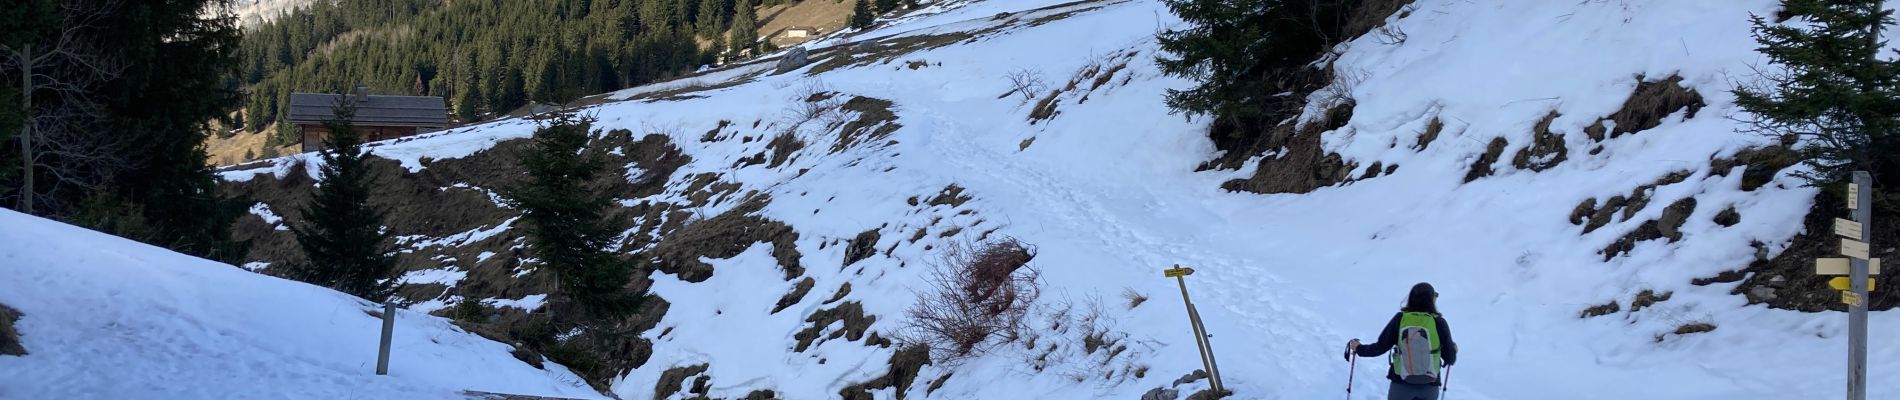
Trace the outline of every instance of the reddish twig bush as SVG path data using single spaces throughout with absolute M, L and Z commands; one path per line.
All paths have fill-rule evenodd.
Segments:
M 907 313 L 908 319 L 904 340 L 931 349 L 932 359 L 953 361 L 980 354 L 991 346 L 1015 340 L 1022 332 L 1026 317 L 1041 292 L 1039 273 L 1028 264 L 1035 256 L 1034 248 L 1012 238 L 978 244 L 959 244 L 946 247 L 939 261 L 934 264 L 926 286 L 918 292 L 919 300 Z

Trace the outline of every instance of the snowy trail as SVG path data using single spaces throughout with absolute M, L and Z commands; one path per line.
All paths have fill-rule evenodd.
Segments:
M 710 172 L 774 199 L 761 214 L 794 226 L 813 293 L 777 315 L 757 309 L 775 301 L 788 282 L 727 272 L 775 270 L 767 244 L 715 263 L 721 272 L 695 285 L 657 274 L 655 291 L 682 307 L 660 324 L 677 330 L 655 343 L 655 361 L 615 382 L 618 394 L 647 394 L 665 368 L 710 362 L 714 396 L 739 396 L 755 382 L 797 397 L 821 397 L 880 374 L 892 350 L 833 340 L 796 353 L 784 343 L 844 283 L 881 331 L 896 329 L 938 247 L 990 228 L 1038 246 L 1037 264 L 1051 288 L 1074 299 L 1103 298 L 1150 373 L 1124 381 L 1078 380 L 1026 368 L 1022 352 L 1002 351 L 956 367 L 926 367 L 922 378 L 954 374 L 933 398 L 1133 398 L 1200 366 L 1175 284 L 1159 272 L 1177 262 L 1200 271 L 1188 280 L 1230 386 L 1246 399 L 1309 399 L 1341 396 L 1348 376 L 1341 353 L 1348 338 L 1373 339 L 1414 282 L 1432 281 L 1461 350 L 1451 395 L 1461 399 L 1621 398 L 1766 399 L 1838 397 L 1845 317 L 1771 310 L 1728 293 L 1736 284 L 1691 285 L 1691 280 L 1742 267 L 1755 257 L 1753 242 L 1785 247 L 1814 193 L 1784 174 L 1760 189 L 1742 190 L 1740 173 L 1712 170 L 1711 162 L 1763 141 L 1737 131 L 1727 87 L 1754 59 L 1745 16 L 1772 10 L 1772 0 L 1686 0 L 1667 2 L 1488 2 L 1417 0 L 1410 14 L 1390 21 L 1411 36 L 1401 44 L 1364 36 L 1345 47 L 1335 67 L 1365 78 L 1345 91 L 1357 100 L 1350 124 L 1322 135 L 1323 148 L 1359 165 L 1399 165 L 1393 174 L 1300 194 L 1229 193 L 1220 184 L 1254 171 L 1193 171 L 1216 153 L 1206 137 L 1206 122 L 1167 113 L 1164 93 L 1191 83 L 1159 74 L 1152 30 L 1178 24 L 1158 0 L 1086 3 L 1102 7 L 860 67 L 759 76 L 746 83 L 678 101 L 608 103 L 592 108 L 607 129 L 680 125 L 671 135 L 694 160 L 673 179 Z M 734 165 L 733 161 L 765 151 L 765 140 L 786 130 L 784 113 L 803 105 L 787 94 L 807 84 L 893 102 L 899 128 L 882 142 L 830 153 L 838 132 L 806 125 L 790 131 L 809 145 L 789 166 Z M 1583 129 L 1622 106 L 1642 76 L 1651 81 L 1675 74 L 1707 104 L 1692 118 L 1678 111 L 1650 130 L 1601 141 L 1586 138 Z M 1055 100 L 1056 116 L 1033 123 L 1026 117 L 1037 102 L 998 98 L 1012 69 L 1035 66 L 1058 88 L 1089 61 L 1130 53 L 1129 63 L 1099 88 L 1087 83 Z M 1062 1 L 969 2 L 866 32 L 862 38 L 978 30 Z M 530 126 L 510 121 L 381 148 L 378 153 L 421 169 L 418 158 L 456 158 L 527 133 Z M 1670 174 L 1687 172 L 1683 181 L 1652 188 L 1647 205 L 1588 234 L 1567 219 L 1580 202 L 1621 196 Z M 1697 200 L 1676 240 L 1647 240 L 1606 261 L 1601 251 L 1682 199 Z M 1550 130 L 1563 136 L 1569 160 L 1537 173 L 1515 167 L 1510 157 L 1533 141 L 1533 125 L 1555 111 Z M 1383 397 L 1384 359 L 1366 359 L 1355 370 L 1356 400 Z M 881 254 L 844 266 L 839 241 L 876 228 Z M 1509 142 L 1491 175 L 1465 183 L 1466 172 L 1496 138 Z M 953 183 L 974 198 L 961 207 L 909 204 L 907 198 L 932 195 Z M 1874 376 L 1900 369 L 1900 345 L 1874 343 Z M 1631 299 L 1641 290 L 1674 294 L 1672 299 L 1632 312 Z M 1411 144 L 1433 117 L 1446 124 L 1438 139 L 1422 149 Z M 1580 319 L 1580 310 L 1614 300 L 1626 308 L 1612 315 Z M 1151 297 L 1143 306 L 1127 308 L 1114 298 L 1126 288 Z M 734 121 L 724 140 L 698 140 L 715 121 Z M 1874 331 L 1900 330 L 1900 316 L 1875 313 Z M 1712 332 L 1677 336 L 1672 331 L 1692 321 L 1717 326 Z M 1711 216 L 1732 207 L 1742 220 L 1721 226 Z M 1900 384 L 1875 381 L 1875 393 L 1900 393 Z M 711 216 L 732 206 L 718 203 L 699 211 Z

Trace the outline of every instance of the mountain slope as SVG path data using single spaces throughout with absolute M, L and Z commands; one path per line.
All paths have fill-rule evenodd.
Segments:
M 1723 277 L 1780 254 L 1800 230 L 1816 192 L 1754 154 L 1773 151 L 1775 142 L 1737 130 L 1729 85 L 1752 74 L 1747 15 L 1773 13 L 1771 1 L 1414 2 L 1386 22 L 1392 30 L 1351 40 L 1332 59 L 1333 84 L 1313 98 L 1303 119 L 1316 126 L 1258 154 L 1216 152 L 1206 136 L 1207 121 L 1168 113 L 1161 96 L 1191 83 L 1158 74 L 1153 33 L 1179 23 L 1155 0 L 1060 1 L 974 1 L 933 8 L 869 31 L 813 43 L 811 65 L 779 75 L 759 63 L 612 94 L 619 101 L 585 108 L 610 130 L 599 144 L 627 168 L 622 219 L 633 226 L 621 251 L 662 261 L 649 277 L 653 293 L 672 304 L 637 339 L 650 347 L 610 382 L 616 395 L 639 399 L 703 379 L 703 393 L 726 399 L 769 389 L 787 398 L 818 398 L 859 391 L 884 398 L 1135 398 L 1200 366 L 1174 288 L 1158 271 L 1180 263 L 1200 271 L 1187 280 L 1213 340 L 1227 384 L 1240 399 L 1337 397 L 1349 372 L 1338 354 L 1347 338 L 1373 338 L 1414 282 L 1432 281 L 1461 348 L 1453 390 L 1458 398 L 1805 398 L 1842 392 L 1845 316 L 1774 310 L 1734 291 L 1742 284 Z M 479 215 L 437 226 L 400 221 L 414 271 L 462 272 L 462 277 L 404 293 L 419 311 L 472 300 L 496 304 L 534 294 L 535 268 L 508 255 L 522 242 L 507 222 L 516 212 L 484 202 L 513 167 L 506 148 L 532 132 L 533 121 L 506 120 L 374 147 L 416 202 L 455 196 Z M 880 338 L 902 337 L 905 313 L 944 247 L 1005 236 L 1033 244 L 1049 295 L 1028 339 L 960 364 L 917 366 Z M 303 187 L 307 154 L 224 175 L 242 192 L 264 194 L 267 209 L 290 210 L 298 200 L 272 188 Z M 771 237 L 698 235 L 695 226 L 746 216 L 790 228 Z M 1019 69 L 1038 71 L 1047 84 L 1028 98 L 1014 96 L 1006 76 Z M 1384 372 L 1376 359 L 1356 371 L 1360 398 L 1376 398 Z M 1874 332 L 1900 329 L 1900 320 L 1882 311 L 1871 318 Z M 675 241 L 717 241 L 719 250 L 678 252 Z M 1873 357 L 1873 372 L 1900 368 L 1891 358 Z M 1152 298 L 1136 306 L 1117 299 L 1124 291 Z M 1112 339 L 1107 352 L 1084 345 L 1091 337 Z M 1579 314 L 1610 302 L 1617 310 L 1594 317 Z M 872 248 L 867 258 L 846 262 L 853 248 Z M 1200 168 L 1223 157 L 1239 169 Z M 835 318 L 858 309 L 870 322 Z M 260 223 L 251 236 L 282 236 Z M 1900 348 L 1875 341 L 1873 355 Z M 1875 394 L 1900 389 L 1874 380 Z
M 0 399 L 89 398 L 460 398 L 464 390 L 588 398 L 599 397 L 559 364 L 547 363 L 544 371 L 511 357 L 509 347 L 460 330 L 441 318 L 400 311 L 394 335 L 389 377 L 374 375 L 381 324 L 379 306 L 326 289 L 245 272 L 234 267 L 10 211 L 0 210 L 0 301 L 24 314 L 16 325 L 28 354 L 22 357 L 0 356 Z

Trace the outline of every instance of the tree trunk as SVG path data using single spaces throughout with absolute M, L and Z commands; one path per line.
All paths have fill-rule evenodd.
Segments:
M 23 166 L 22 174 L 23 182 L 21 192 L 20 211 L 30 215 L 34 213 L 34 164 L 31 139 L 32 115 L 33 63 L 31 51 L 31 45 L 22 46 L 17 55 L 21 66 L 22 88 L 22 122 L 20 136 L 21 155 Z

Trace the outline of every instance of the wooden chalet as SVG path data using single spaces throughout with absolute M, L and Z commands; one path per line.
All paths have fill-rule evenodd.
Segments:
M 392 139 L 441 130 L 449 124 L 448 114 L 445 99 L 433 96 L 396 96 L 368 95 L 363 87 L 358 87 L 355 94 L 294 93 L 289 96 L 289 123 L 297 125 L 302 133 L 301 150 L 306 152 L 322 150 L 329 130 L 324 126 L 324 122 L 334 118 L 334 108 L 348 100 L 355 108 L 353 118 L 350 122 L 367 142 Z

